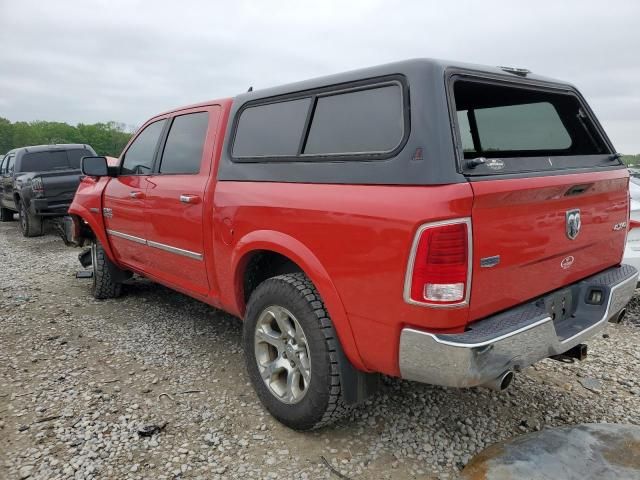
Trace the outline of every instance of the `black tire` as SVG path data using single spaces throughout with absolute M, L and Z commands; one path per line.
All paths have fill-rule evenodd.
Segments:
M 14 212 L 11 210 L 1 207 L 0 208 L 0 222 L 6 222 L 13 221 L 14 217 Z
M 41 217 L 31 214 L 28 210 L 23 200 L 19 200 L 19 228 L 24 237 L 35 237 L 43 235 L 43 220 Z
M 97 299 L 104 299 L 115 298 L 121 295 L 122 291 L 122 283 L 116 282 L 113 278 L 112 272 L 117 268 L 111 261 L 106 254 L 100 242 L 96 241 L 91 245 L 92 267 L 93 271 L 92 284 L 92 295 Z
M 282 275 L 268 279 L 259 285 L 251 295 L 247 307 L 243 330 L 243 343 L 248 374 L 260 400 L 270 413 L 283 424 L 299 431 L 321 428 L 345 416 L 350 411 L 343 398 L 340 376 L 340 368 L 341 357 L 338 353 L 338 339 L 326 309 L 314 285 L 302 272 Z M 291 313 L 303 331 L 310 360 L 309 382 L 303 397 L 295 403 L 286 403 L 276 396 L 263 380 L 259 370 L 255 344 L 256 326 L 263 313 L 274 306 L 282 308 Z

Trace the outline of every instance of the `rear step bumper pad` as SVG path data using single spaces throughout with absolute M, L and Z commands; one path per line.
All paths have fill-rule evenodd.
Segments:
M 630 265 L 621 265 L 587 278 L 570 286 L 576 293 L 572 316 L 556 324 L 545 308 L 545 298 L 554 296 L 554 292 L 533 301 L 471 324 L 470 330 L 459 334 L 433 334 L 406 327 L 401 332 L 399 350 L 399 365 L 402 378 L 432 384 L 456 387 L 471 387 L 488 383 L 507 371 L 518 371 L 542 359 L 563 353 L 606 328 L 607 321 L 616 316 L 626 305 L 632 297 L 638 281 L 638 271 Z M 596 288 L 604 293 L 601 305 L 594 305 L 586 303 L 587 293 Z M 570 337 L 556 331 L 556 326 L 564 332 L 571 332 Z

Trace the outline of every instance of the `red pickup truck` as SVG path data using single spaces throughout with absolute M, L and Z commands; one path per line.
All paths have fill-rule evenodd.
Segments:
M 380 373 L 443 386 L 507 388 L 515 373 L 541 359 L 585 356 L 584 341 L 621 316 L 638 282 L 638 271 L 621 263 L 628 223 L 628 173 L 590 108 L 575 87 L 521 70 L 421 59 L 379 66 L 184 107 L 152 117 L 138 131 L 113 167 L 102 157 L 83 158 L 83 178 L 70 209 L 69 233 L 76 244 L 92 246 L 79 257 L 85 266 L 93 265 L 93 293 L 96 298 L 116 297 L 134 272 L 244 319 L 243 342 L 249 376 L 261 401 L 278 420 L 301 431 L 326 425 L 375 390 Z

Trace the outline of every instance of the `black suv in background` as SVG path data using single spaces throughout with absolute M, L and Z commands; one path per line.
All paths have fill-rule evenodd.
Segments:
M 19 212 L 20 229 L 24 236 L 29 237 L 37 236 L 43 234 L 43 222 L 45 217 L 65 216 L 78 186 L 80 175 L 80 161 L 82 157 L 97 155 L 91 146 L 84 144 L 60 144 L 22 147 L 9 151 L 0 162 L 0 221 L 4 222 L 13 220 L 14 212 Z

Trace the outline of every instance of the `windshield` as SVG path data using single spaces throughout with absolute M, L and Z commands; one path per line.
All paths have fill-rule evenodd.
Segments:
M 37 152 L 27 153 L 22 157 L 20 167 L 20 172 L 36 172 L 60 170 L 71 169 L 80 169 L 80 158 L 84 156 L 90 156 L 93 154 L 85 149 L 75 149 L 73 150 L 58 150 Z
M 611 152 L 601 134 L 577 96 L 569 93 L 508 84 L 501 84 L 478 80 L 457 80 L 454 84 L 454 93 L 457 126 L 464 160 L 479 159 L 471 163 L 471 170 L 482 164 L 477 170 L 484 174 L 592 166 L 603 163 Z M 597 158 L 576 160 L 568 157 L 598 156 Z M 464 161 L 463 168 L 470 163 Z

